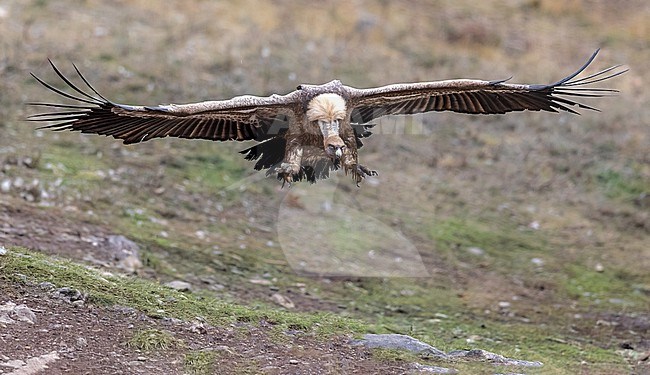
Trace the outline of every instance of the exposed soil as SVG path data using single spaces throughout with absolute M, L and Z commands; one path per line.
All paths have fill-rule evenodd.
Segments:
M 371 373 L 398 374 L 408 370 L 406 365 L 380 363 L 371 357 L 368 351 L 348 344 L 349 337 L 342 337 L 332 340 L 323 340 L 297 332 L 289 334 L 282 338 L 272 337 L 271 327 L 246 325 L 222 327 L 165 319 L 153 319 L 130 308 L 115 307 L 107 308 L 90 305 L 77 305 L 53 297 L 48 289 L 33 285 L 14 285 L 0 279 L 0 291 L 3 302 L 10 301 L 17 304 L 25 304 L 36 313 L 36 321 L 33 325 L 26 322 L 19 322 L 2 327 L 0 334 L 1 353 L 0 361 L 17 360 L 27 361 L 31 358 L 54 353 L 57 359 L 47 365 L 47 374 L 183 374 L 184 354 L 190 351 L 212 350 L 218 353 L 214 373 L 231 372 L 255 373 L 259 371 L 270 374 Z M 143 351 L 129 347 L 127 343 L 136 332 L 145 329 L 159 329 L 171 333 L 178 341 L 166 350 Z M 11 367 L 0 367 L 0 373 L 11 373 Z
M 109 229 L 97 225 L 71 220 L 58 210 L 50 210 L 27 204 L 13 205 L 0 201 L 0 240 L 18 246 L 34 249 L 38 249 L 48 254 L 65 256 L 72 259 L 89 260 L 94 259 L 108 263 L 113 262 L 108 251 L 103 251 L 102 246 L 108 235 L 112 234 Z
M 68 212 L 57 207 L 43 208 L 35 204 L 29 204 L 21 199 L 5 195 L 6 202 L 0 201 L 0 244 L 4 243 L 41 251 L 47 254 L 80 261 L 125 273 L 120 261 L 123 257 L 110 245 L 109 236 L 115 235 L 111 228 L 98 224 L 78 219 L 78 212 Z M 272 296 L 278 292 L 292 300 L 297 311 L 336 311 L 341 310 L 336 302 L 319 298 L 301 290 L 300 285 L 293 285 L 280 289 L 264 285 L 264 283 L 256 284 L 254 278 L 252 282 L 223 285 L 224 290 L 237 296 L 238 301 L 245 303 L 263 300 L 272 301 Z M 165 280 L 148 268 L 139 268 L 135 271 L 141 276 Z M 195 284 L 206 286 L 206 281 L 192 275 L 187 275 L 189 280 Z M 11 204 L 13 199 L 15 204 Z
M 256 373 L 260 371 L 269 374 L 370 373 L 397 374 L 408 371 L 408 363 L 386 363 L 373 358 L 368 350 L 349 344 L 351 337 L 340 337 L 327 340 L 297 331 L 287 333 L 278 338 L 271 325 L 255 325 L 245 324 L 217 327 L 198 322 L 184 322 L 173 319 L 155 319 L 128 307 L 103 307 L 90 304 L 74 304 L 54 296 L 50 285 L 14 284 L 0 277 L 0 303 L 24 304 L 37 314 L 35 325 L 23 322 L 0 326 L 0 362 L 21 360 L 29 363 L 30 358 L 49 355 L 56 359 L 46 365 L 47 374 L 184 374 L 184 355 L 191 351 L 207 350 L 217 352 L 213 373 Z M 72 259 L 89 261 L 107 266 L 116 261 L 106 249 L 106 237 L 111 234 L 110 229 L 91 223 L 75 221 L 57 209 L 45 209 L 29 204 L 14 206 L 0 201 L 0 240 L 4 243 L 40 250 L 47 253 Z M 178 342 L 168 349 L 145 352 L 126 346 L 134 333 L 145 329 L 160 329 L 171 333 Z M 334 304 L 298 294 L 290 294 L 301 310 L 336 309 Z M 259 298 L 270 292 L 251 287 L 241 296 L 244 300 Z M 0 365 L 0 373 L 11 373 L 12 368 Z

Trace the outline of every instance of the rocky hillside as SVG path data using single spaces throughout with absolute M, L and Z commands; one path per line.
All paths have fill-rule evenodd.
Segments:
M 649 98 L 643 84 L 649 80 L 650 6 L 644 1 L 436 1 L 338 3 L 194 1 L 161 4 L 150 0 L 109 3 L 98 1 L 8 1 L 0 1 L 0 244 L 5 253 L 0 258 L 0 373 L 27 371 L 25 366 L 44 364 L 55 374 L 92 367 L 94 373 L 314 373 L 396 373 L 424 371 L 413 364 L 459 370 L 463 373 L 643 374 L 649 370 L 650 284 L 650 165 Z M 581 114 L 522 113 L 488 117 L 442 113 L 382 119 L 359 154 L 364 163 L 381 173 L 358 188 L 343 175 L 315 185 L 295 184 L 290 190 L 257 172 L 237 152 L 249 145 L 167 139 L 127 146 L 109 138 L 37 130 L 23 119 L 36 111 L 25 102 L 60 100 L 30 77 L 29 71 L 60 86 L 46 59 L 50 58 L 67 74 L 74 74 L 73 61 L 104 96 L 126 104 L 179 103 L 252 94 L 287 93 L 300 83 L 322 83 L 336 78 L 352 86 L 369 87 L 390 83 L 465 77 L 533 83 L 551 83 L 575 70 L 599 46 L 602 50 L 589 73 L 622 62 L 631 69 L 626 75 L 602 84 L 622 91 L 613 97 L 585 101 L 601 110 Z M 351 345 L 366 334 L 404 334 L 432 346 L 447 357 Z M 544 364 L 540 367 L 509 367 L 491 363 L 481 350 L 506 358 Z M 457 350 L 474 353 L 482 363 L 447 356 Z

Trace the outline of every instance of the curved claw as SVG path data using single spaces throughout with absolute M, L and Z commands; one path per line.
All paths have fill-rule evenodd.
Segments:
M 362 165 L 357 164 L 354 169 L 353 176 L 355 180 L 357 187 L 360 187 L 360 182 L 367 177 L 373 176 L 378 176 L 378 172 L 376 170 L 372 170 Z
M 357 171 L 364 175 L 364 177 L 366 176 L 370 176 L 375 177 L 373 176 L 378 176 L 379 174 L 376 170 L 372 170 L 362 165 L 357 165 Z
M 300 172 L 301 174 L 301 169 L 299 165 L 291 163 L 283 163 L 275 169 L 277 176 L 278 180 L 282 181 L 282 189 L 287 183 L 291 188 L 292 183 L 297 181 L 301 179 Z

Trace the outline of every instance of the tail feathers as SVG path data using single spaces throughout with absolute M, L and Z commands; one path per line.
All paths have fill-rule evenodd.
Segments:
M 286 138 L 279 136 L 272 138 L 244 150 L 240 151 L 240 153 L 245 155 L 245 159 L 253 161 L 254 160 L 258 160 L 254 167 L 255 170 L 267 169 L 280 164 L 283 160 L 286 147 Z
M 363 145 L 363 141 L 362 143 L 361 138 L 366 138 L 372 135 L 372 131 L 367 130 L 372 128 L 377 124 L 352 124 L 356 140 L 356 145 L 358 150 L 359 149 L 364 146 Z

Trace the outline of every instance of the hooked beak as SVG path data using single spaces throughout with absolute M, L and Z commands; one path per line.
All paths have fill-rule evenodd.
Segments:
M 333 161 L 337 161 L 342 157 L 344 150 L 343 150 L 345 146 L 343 145 L 338 145 L 330 144 L 325 149 L 326 153 Z

